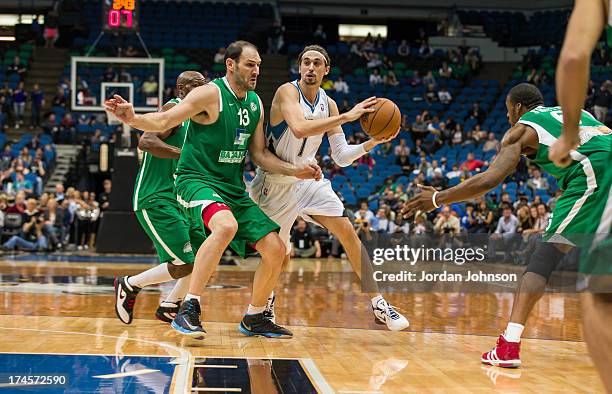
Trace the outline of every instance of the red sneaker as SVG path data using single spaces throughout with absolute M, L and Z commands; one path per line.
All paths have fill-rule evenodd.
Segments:
M 501 334 L 494 349 L 483 354 L 481 360 L 482 363 L 505 368 L 516 368 L 520 366 L 521 362 L 519 353 L 520 351 L 520 342 L 507 342 Z

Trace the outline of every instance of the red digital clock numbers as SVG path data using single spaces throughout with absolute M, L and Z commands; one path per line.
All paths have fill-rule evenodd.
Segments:
M 115 30 L 132 31 L 138 29 L 138 0 L 103 0 L 103 7 L 102 22 L 105 30 Z

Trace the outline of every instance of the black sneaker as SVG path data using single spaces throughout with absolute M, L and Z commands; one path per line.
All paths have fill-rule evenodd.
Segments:
M 166 323 L 171 323 L 174 319 L 179 310 L 180 305 L 182 301 L 179 301 L 175 303 L 169 302 L 163 302 L 157 309 L 155 315 L 156 319 Z
M 133 317 L 133 313 L 135 301 L 137 295 L 141 289 L 138 287 L 129 285 L 128 280 L 128 275 L 123 277 L 116 277 L 114 282 L 115 298 L 115 309 L 117 317 L 125 324 L 131 324 Z
M 266 307 L 263 313 L 264 318 L 265 318 L 275 323 L 275 311 L 274 306 L 275 300 L 275 296 L 274 294 L 270 297 L 269 297 L 267 302 Z
M 205 332 L 201 326 L 200 317 L 201 312 L 200 305 L 197 299 L 193 298 L 188 300 L 183 301 L 175 318 L 171 324 L 172 328 L 182 334 L 198 339 L 204 339 Z
M 245 335 L 250 336 L 264 336 L 270 338 L 292 338 L 293 335 L 291 331 L 272 322 L 264 317 L 263 313 L 258 313 L 260 314 L 245 315 L 239 326 L 239 331 Z

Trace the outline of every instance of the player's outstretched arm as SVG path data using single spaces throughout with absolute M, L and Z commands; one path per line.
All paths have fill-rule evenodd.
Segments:
M 556 75 L 556 83 L 557 97 L 563 112 L 563 134 L 551 148 L 549 154 L 550 158 L 556 165 L 565 166 L 572 162 L 568 153 L 578 145 L 579 123 L 587 92 L 591 56 L 604 27 L 606 22 L 604 5 L 602 0 L 576 0 L 570 19 L 558 63 Z
M 335 163 L 342 167 L 350 166 L 355 161 L 370 151 L 379 144 L 389 141 L 394 138 L 397 134 L 385 140 L 381 140 L 371 139 L 361 144 L 355 145 L 349 145 L 346 139 L 341 126 L 337 126 L 327 133 L 327 134 L 331 149 L 331 156 Z M 337 105 L 334 100 L 329 99 L 330 117 L 339 116 L 339 111 Z
M 345 123 L 359 119 L 363 114 L 376 111 L 371 106 L 376 103 L 376 97 L 371 97 L 358 104 L 350 111 L 341 115 L 339 114 L 333 115 L 327 118 L 310 120 L 305 120 L 303 110 L 299 103 L 299 93 L 295 87 L 291 83 L 286 83 L 277 90 L 274 100 L 278 100 L 278 105 L 280 108 L 283 118 L 291 130 L 297 138 L 305 138 L 311 136 L 322 134 Z
M 181 149 L 168 144 L 162 141 L 172 134 L 175 129 L 169 129 L 162 133 L 158 134 L 146 132 L 139 138 L 138 148 L 143 151 L 147 152 L 158 158 L 173 159 L 178 159 L 181 153 Z M 170 102 L 172 103 L 167 103 L 161 108 L 161 112 L 165 112 L 177 104 Z
M 216 120 L 219 112 L 219 92 L 217 87 L 212 84 L 208 84 L 195 88 L 177 105 L 165 112 L 161 112 L 142 114 L 135 114 L 132 104 L 124 100 L 121 96 L 117 95 L 105 102 L 105 109 L 114 114 L 121 121 L 136 129 L 154 133 L 162 133 L 167 130 L 177 126 L 186 120 L 201 113 L 206 112 L 211 120 Z
M 405 218 L 411 217 L 418 211 L 423 211 L 427 212 L 432 211 L 435 207 L 433 201 L 434 192 L 436 194 L 435 199 L 436 205 L 440 206 L 444 204 L 470 200 L 482 195 L 498 186 L 506 177 L 514 172 L 519 162 L 522 151 L 529 137 L 525 131 L 526 125 L 518 124 L 510 129 L 502 142 L 502 146 L 496 158 L 486 171 L 482 172 L 451 188 L 437 192 L 433 187 L 427 186 L 421 186 L 421 192 L 406 203 L 402 211 Z
M 249 146 L 249 153 L 253 162 L 264 170 L 273 173 L 294 176 L 301 179 L 315 179 L 319 180 L 322 176 L 322 172 L 319 166 L 315 163 L 305 165 L 301 166 L 297 166 L 282 160 L 270 152 L 266 147 L 263 126 L 264 112 L 260 102 L 261 110 L 261 116 Z

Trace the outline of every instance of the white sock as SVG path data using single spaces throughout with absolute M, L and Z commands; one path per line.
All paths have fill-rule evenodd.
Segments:
M 274 298 L 274 292 L 273 290 L 268 299 L 270 300 Z
M 200 296 L 187 293 L 185 297 L 185 301 L 187 301 L 191 299 L 196 299 L 199 303 L 200 301 Z
M 248 315 L 257 314 L 263 313 L 265 309 L 265 305 L 260 307 L 252 306 L 254 305 L 249 304 L 247 312 Z
M 383 296 L 379 294 L 380 295 L 374 296 L 376 297 L 371 298 L 371 302 L 373 306 L 376 306 L 379 301 L 383 299 Z
M 128 281 L 131 286 L 135 286 L 141 288 L 152 284 L 156 284 L 166 282 L 173 280 L 173 279 L 168 270 L 168 263 L 164 263 L 159 265 L 134 276 L 129 276 Z
M 188 276 L 178 279 L 173 287 L 171 291 L 165 299 L 165 302 L 175 303 L 184 298 L 188 291 L 189 287 L 190 279 L 190 274 Z
M 516 323 L 509 322 L 507 327 L 503 334 L 504 338 L 509 342 L 520 342 L 521 336 L 524 329 L 524 326 L 520 324 Z

